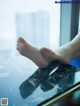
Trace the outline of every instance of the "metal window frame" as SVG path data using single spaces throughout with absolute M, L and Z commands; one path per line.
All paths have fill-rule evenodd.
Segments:
M 69 40 L 71 40 L 75 37 L 78 32 L 79 20 L 79 10 L 80 4 L 73 4 L 69 3 L 71 4 L 61 4 L 60 11 L 61 12 L 60 17 L 60 46 L 61 46 L 69 42 L 71 41 Z M 70 1 L 74 1 L 76 0 L 72 0 Z M 79 1 L 80 2 L 79 0 L 76 1 Z
M 63 98 L 69 95 L 74 93 L 76 91 L 80 90 L 80 82 L 77 83 L 68 89 L 64 91 L 64 92 L 50 98 L 43 102 L 36 106 L 52 106 Z

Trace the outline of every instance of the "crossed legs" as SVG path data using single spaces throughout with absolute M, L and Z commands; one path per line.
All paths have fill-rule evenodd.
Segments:
M 76 57 L 80 57 L 80 35 L 78 34 L 72 41 L 68 43 L 63 46 L 62 46 L 57 49 L 53 51 L 49 49 L 44 47 L 44 48 L 39 49 L 39 48 L 34 47 L 24 40 L 23 38 L 19 37 L 17 41 L 17 49 L 21 55 L 22 55 L 28 58 L 34 62 L 38 67 L 42 68 L 48 65 L 51 61 L 55 60 L 59 60 L 65 63 L 69 63 L 72 58 Z

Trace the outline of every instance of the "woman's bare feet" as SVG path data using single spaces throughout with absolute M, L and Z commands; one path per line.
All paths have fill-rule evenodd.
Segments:
M 35 64 L 41 68 L 42 68 L 48 65 L 51 61 L 58 60 L 59 60 L 65 63 L 69 63 L 71 59 L 76 57 L 80 57 L 80 34 L 78 34 L 72 41 L 68 43 L 63 46 L 59 47 L 58 49 L 53 51 L 47 48 L 41 48 L 39 51 L 39 49 L 34 47 L 27 43 L 24 39 L 20 37 L 17 42 L 17 49 L 21 55 L 22 55 L 32 60 Z
M 33 61 L 38 67 L 42 68 L 48 65 L 48 60 L 47 62 L 46 58 L 43 57 L 39 49 L 32 46 L 26 42 L 23 38 L 19 37 L 17 41 L 17 49 L 21 55 L 25 56 L 26 57 Z

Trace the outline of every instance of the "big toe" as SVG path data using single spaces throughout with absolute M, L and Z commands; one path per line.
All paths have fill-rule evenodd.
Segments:
M 21 37 L 19 37 L 17 41 L 17 43 L 25 42 L 25 40 Z
M 45 52 L 49 50 L 48 48 L 44 47 L 42 49 L 41 47 L 41 52 Z
M 48 50 L 48 49 L 44 47 L 40 49 L 41 54 L 44 55 Z

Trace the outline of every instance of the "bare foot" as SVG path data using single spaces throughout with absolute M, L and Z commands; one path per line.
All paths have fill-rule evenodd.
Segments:
M 49 49 L 44 47 L 44 48 L 41 48 L 41 50 L 40 51 L 43 56 L 43 57 L 47 59 L 48 62 L 54 61 L 53 60 L 59 60 L 62 61 L 63 63 L 68 64 L 69 63 L 69 60 L 68 57 L 66 58 L 66 54 L 63 53 L 64 50 L 63 49 L 60 50 L 59 48 L 58 51 L 56 51 L 54 50 L 55 52 L 52 51 L 52 50 Z M 63 53 L 63 54 L 62 54 Z
M 39 49 L 32 46 L 26 42 L 23 38 L 19 37 L 17 41 L 17 49 L 21 55 L 22 55 L 28 58 L 34 62 L 38 67 L 42 68 L 48 65 L 48 63 L 46 59 L 41 55 L 43 54 L 41 54 Z

